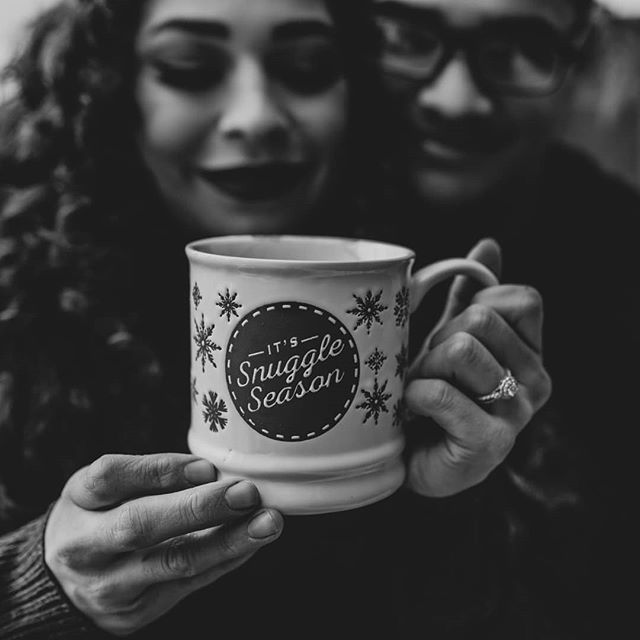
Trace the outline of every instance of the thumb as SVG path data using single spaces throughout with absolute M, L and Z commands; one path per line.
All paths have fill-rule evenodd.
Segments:
M 482 286 L 475 279 L 464 276 L 456 276 L 449 290 L 444 312 L 437 325 L 441 325 L 456 316 L 470 304 L 473 297 Z M 500 246 L 494 239 L 486 238 L 479 241 L 470 251 L 466 257 L 481 263 L 491 270 L 500 279 L 502 268 L 502 255 Z
M 449 321 L 469 306 L 474 295 L 482 286 L 472 278 L 460 275 L 455 278 L 449 290 L 444 310 L 440 318 L 425 340 L 422 351 L 428 350 L 433 336 Z M 465 257 L 478 261 L 488 268 L 500 279 L 502 268 L 502 257 L 500 245 L 493 238 L 486 238 L 479 241 Z
M 497 241 L 491 238 L 486 238 L 479 241 L 471 250 L 467 255 L 467 258 L 475 260 L 483 264 L 487 267 L 500 279 L 502 270 L 502 252 L 500 246 Z

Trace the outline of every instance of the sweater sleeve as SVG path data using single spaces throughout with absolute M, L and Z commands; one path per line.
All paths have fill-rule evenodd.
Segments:
M 49 571 L 44 561 L 44 531 L 48 514 L 44 514 L 16 530 L 0 538 L 0 639 L 7 640 L 45 639 L 50 640 L 94 637 L 97 631 L 71 604 Z

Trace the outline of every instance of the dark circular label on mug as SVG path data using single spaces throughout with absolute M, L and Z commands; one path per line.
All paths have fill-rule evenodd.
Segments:
M 262 306 L 250 312 L 240 319 L 229 341 L 226 358 L 226 375 L 230 395 L 239 413 L 254 430 L 268 438 L 286 441 L 304 441 L 323 435 L 339 422 L 351 404 L 357 391 L 359 378 L 359 357 L 355 341 L 345 326 L 329 312 L 309 304 L 294 302 L 281 302 Z

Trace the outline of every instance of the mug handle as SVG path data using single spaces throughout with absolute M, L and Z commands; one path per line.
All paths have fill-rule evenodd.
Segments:
M 466 258 L 453 258 L 439 261 L 421 268 L 410 277 L 410 312 L 412 313 L 418 308 L 427 292 L 434 286 L 445 280 L 457 275 L 463 275 L 471 277 L 488 287 L 497 285 L 499 282 L 495 275 L 482 263 Z

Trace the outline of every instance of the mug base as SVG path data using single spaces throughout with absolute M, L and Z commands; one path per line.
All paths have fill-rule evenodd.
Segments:
M 255 483 L 261 495 L 263 506 L 274 508 L 286 515 L 308 515 L 332 513 L 360 508 L 377 502 L 391 495 L 401 487 L 405 478 L 404 467 L 400 459 L 388 463 L 383 467 L 358 476 L 310 480 L 306 478 L 279 480 L 233 475 L 220 470 L 218 479 L 224 482 L 244 479 Z
M 307 515 L 337 512 L 360 508 L 388 497 L 401 487 L 405 479 L 405 469 L 402 453 L 404 442 L 400 436 L 376 449 L 337 456 L 289 459 L 268 456 L 244 454 L 216 448 L 199 437 L 197 432 L 191 430 L 188 435 L 188 449 L 194 454 L 210 461 L 218 469 L 218 480 L 226 483 L 241 480 L 251 481 L 257 486 L 264 506 L 274 508 L 287 515 Z

